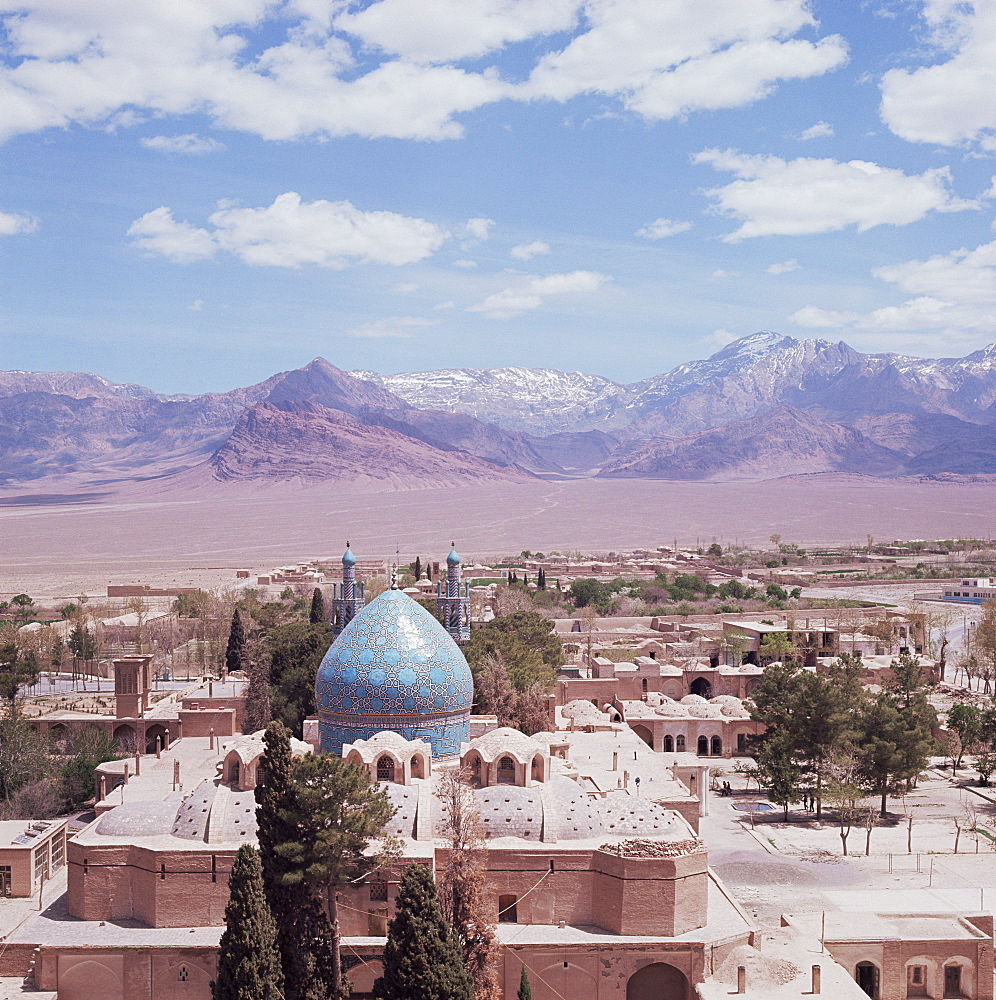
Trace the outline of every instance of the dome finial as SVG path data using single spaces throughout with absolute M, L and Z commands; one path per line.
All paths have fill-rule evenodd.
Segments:
M 398 574 L 397 567 L 393 566 L 391 572 L 390 589 L 395 591 L 399 589 L 398 584 Z

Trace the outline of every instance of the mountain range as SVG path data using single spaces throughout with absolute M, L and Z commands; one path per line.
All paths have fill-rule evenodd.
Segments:
M 821 472 L 847 472 L 875 476 L 996 474 L 996 344 L 959 359 L 923 359 L 893 354 L 861 354 L 845 344 L 760 332 L 735 341 L 710 357 L 628 385 L 586 373 L 526 368 L 458 369 L 390 375 L 343 371 L 321 358 L 252 386 L 202 395 L 165 395 L 139 385 L 113 383 L 89 373 L 0 372 L 0 483 L 19 488 L 67 477 L 93 485 L 180 478 L 190 484 L 297 480 L 421 484 L 578 477 L 745 480 Z

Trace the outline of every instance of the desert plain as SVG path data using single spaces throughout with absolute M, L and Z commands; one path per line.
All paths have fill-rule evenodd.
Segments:
M 443 554 L 452 540 L 469 559 L 524 550 L 605 551 L 700 541 L 761 543 L 774 533 L 799 544 L 862 542 L 866 539 L 988 537 L 996 531 L 996 484 L 990 480 L 897 479 L 827 474 L 753 482 L 718 483 L 641 480 L 576 480 L 398 489 L 398 484 L 218 484 L 185 490 L 152 482 L 124 487 L 81 486 L 68 482 L 41 495 L 22 488 L 0 492 L 0 563 L 8 586 L 34 591 L 96 592 L 108 583 L 133 582 L 207 586 L 233 580 L 236 567 L 259 572 L 294 561 L 338 555 L 347 537 L 360 557 L 389 556 L 398 548 L 403 556 Z

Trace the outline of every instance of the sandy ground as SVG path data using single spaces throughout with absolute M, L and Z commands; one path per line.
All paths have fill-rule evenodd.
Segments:
M 856 824 L 848 838 L 849 857 L 843 858 L 839 830 L 833 819 L 819 823 L 799 806 L 790 810 L 790 822 L 783 822 L 781 809 L 758 819 L 752 832 L 749 820 L 733 806 L 750 800 L 765 801 L 754 785 L 747 793 L 741 776 L 730 776 L 736 794 L 731 798 L 712 797 L 711 815 L 703 821 L 702 834 L 709 848 L 711 864 L 741 903 L 764 923 L 777 923 L 780 913 L 837 909 L 842 901 L 833 894 L 843 890 L 866 892 L 869 908 L 901 905 L 903 897 L 895 890 L 946 892 L 959 898 L 959 905 L 991 909 L 996 900 L 996 861 L 987 839 L 962 830 L 958 855 L 953 853 L 955 842 L 954 816 L 964 818 L 965 805 L 975 805 L 979 825 L 991 824 L 996 816 L 994 789 L 980 789 L 985 798 L 933 768 L 925 773 L 916 789 L 907 797 L 906 806 L 913 815 L 912 854 L 907 851 L 906 813 L 900 799 L 888 799 L 889 819 L 879 822 L 872 831 L 870 856 L 865 856 L 865 830 Z M 923 906 L 923 900 L 911 898 L 911 907 Z
M 23 588 L 31 592 L 98 593 L 109 581 L 212 586 L 234 580 L 234 568 L 245 567 L 258 572 L 299 559 L 338 556 L 347 537 L 359 556 L 388 556 L 399 545 L 403 558 L 445 552 L 454 539 L 465 558 L 531 550 L 604 551 L 700 540 L 766 542 L 773 531 L 797 543 L 864 541 L 866 534 L 887 538 L 987 536 L 996 528 L 996 486 L 991 484 L 889 482 L 858 477 L 816 475 L 757 483 L 698 483 L 580 480 L 378 492 L 371 488 L 287 485 L 248 487 L 224 483 L 191 492 L 172 491 L 154 485 L 87 496 L 65 491 L 33 496 L 25 491 L 0 491 L 0 591 Z

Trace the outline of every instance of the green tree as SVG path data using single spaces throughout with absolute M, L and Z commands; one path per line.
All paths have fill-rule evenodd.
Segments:
M 526 967 L 523 963 L 520 975 L 520 981 L 517 993 L 517 1000 L 533 1000 L 533 995 L 529 978 Z
M 427 866 L 415 864 L 409 867 L 401 878 L 396 903 L 396 916 L 390 921 L 383 956 L 384 974 L 374 982 L 374 998 L 380 1000 L 474 1000 L 472 979 L 465 969 L 459 941 L 442 915 L 431 870 Z
M 259 851 L 248 845 L 242 845 L 236 853 L 229 879 L 230 896 L 225 913 L 225 930 L 221 938 L 218 958 L 217 979 L 211 983 L 212 1000 L 283 1000 L 283 975 L 276 940 L 276 926 L 265 897 Z
M 470 639 L 463 649 L 475 677 L 486 657 L 499 654 L 504 662 L 512 685 L 519 691 L 524 691 L 534 684 L 540 684 L 546 692 L 551 691 L 556 677 L 556 668 L 565 662 L 562 644 L 553 631 L 553 623 L 536 612 L 518 611 L 496 618 L 482 627 L 472 630 Z
M 792 741 L 789 735 L 782 732 L 763 742 L 756 756 L 758 780 L 765 786 L 769 800 L 775 804 L 783 807 L 785 820 L 787 821 L 790 804 L 800 799 L 800 767 L 794 758 Z
M 25 621 L 35 617 L 34 605 L 34 601 L 28 594 L 22 593 L 12 597 L 10 603 L 15 607 L 18 617 Z
M 866 702 L 861 717 L 861 729 L 858 747 L 858 759 L 862 773 L 880 799 L 880 815 L 884 817 L 887 813 L 887 796 L 897 781 L 901 779 L 906 766 L 906 760 L 902 749 L 905 727 L 902 715 L 893 698 L 886 692 L 880 692 L 877 696 Z
M 258 839 L 265 894 L 277 927 L 277 942 L 285 986 L 285 1000 L 323 1000 L 334 992 L 335 979 L 329 940 L 328 920 L 317 898 L 302 893 L 287 877 L 294 864 L 279 849 L 299 835 L 295 795 L 291 777 L 293 766 L 289 732 L 280 722 L 270 722 L 264 736 L 265 749 L 258 768 L 256 790 Z
M 759 656 L 762 662 L 766 664 L 775 661 L 783 661 L 790 658 L 794 650 L 793 644 L 787 632 L 767 632 L 762 638 L 759 645 Z
M 332 641 L 331 627 L 328 623 L 316 624 L 300 621 L 278 626 L 269 636 L 270 659 L 271 707 L 273 718 L 279 720 L 297 736 L 301 737 L 303 719 L 315 713 L 315 682 L 317 670 L 322 658 Z
M 328 619 L 326 612 L 323 594 L 319 587 L 314 587 L 309 613 L 309 622 L 313 625 L 326 623 Z
M 70 734 L 62 750 L 66 759 L 61 768 L 60 779 L 60 789 L 66 808 L 72 809 L 81 805 L 94 796 L 94 777 L 96 769 L 102 763 L 121 758 L 121 753 L 112 737 L 95 727 L 88 727 Z
M 241 670 L 245 667 L 247 640 L 239 609 L 237 607 L 233 612 L 225 655 L 225 666 L 226 674 Z
M 34 651 L 23 652 L 15 643 L 8 643 L 0 646 L 0 697 L 8 703 L 8 715 L 12 718 L 16 716 L 19 697 L 21 688 L 35 683 L 40 673 L 40 668 Z
M 328 916 L 332 969 L 331 984 L 342 985 L 337 889 L 342 884 L 362 877 L 378 864 L 378 859 L 366 853 L 371 839 L 379 835 L 395 809 L 388 799 L 385 791 L 374 784 L 365 768 L 330 754 L 314 753 L 293 761 L 290 770 L 290 794 L 284 816 L 292 828 L 292 837 L 276 845 L 275 850 L 285 864 L 281 879 L 282 885 L 296 889 L 314 900 L 324 894 Z

